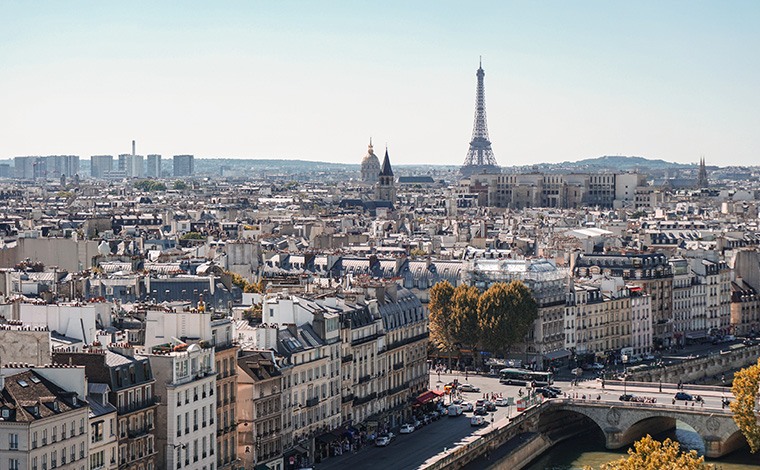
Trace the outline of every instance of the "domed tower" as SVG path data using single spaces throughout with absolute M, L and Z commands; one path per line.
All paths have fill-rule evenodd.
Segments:
M 361 167 L 361 182 L 368 184 L 373 185 L 379 181 L 379 174 L 381 170 L 379 159 L 374 153 L 371 138 L 368 148 L 368 153 L 363 157 Z

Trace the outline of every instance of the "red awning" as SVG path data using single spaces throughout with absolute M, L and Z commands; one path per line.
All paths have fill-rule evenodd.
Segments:
M 443 395 L 443 391 L 431 390 L 425 392 L 419 396 L 417 398 L 417 403 L 422 404 L 426 403 L 432 400 L 437 397 L 439 397 Z

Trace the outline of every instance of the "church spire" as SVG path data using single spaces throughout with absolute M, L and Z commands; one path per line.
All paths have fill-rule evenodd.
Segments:
M 698 175 L 697 180 L 697 186 L 700 188 L 707 188 L 709 184 L 708 181 L 708 177 L 706 169 L 705 160 L 703 155 L 700 159 Z

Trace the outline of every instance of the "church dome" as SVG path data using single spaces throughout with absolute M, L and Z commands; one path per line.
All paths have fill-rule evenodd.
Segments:
M 373 184 L 378 182 L 381 169 L 380 163 L 378 158 L 374 153 L 372 144 L 370 139 L 370 143 L 368 147 L 368 153 L 363 157 L 361 165 L 361 181 L 364 183 Z

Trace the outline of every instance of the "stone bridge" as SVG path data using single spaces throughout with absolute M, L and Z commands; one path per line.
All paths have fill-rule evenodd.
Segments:
M 539 423 L 539 430 L 546 434 L 562 430 L 566 423 L 577 423 L 579 418 L 584 417 L 596 424 L 605 435 L 607 449 L 617 449 L 628 445 L 647 434 L 656 434 L 674 428 L 677 420 L 691 426 L 702 438 L 705 444 L 705 456 L 711 458 L 718 458 L 746 445 L 746 441 L 735 422 L 730 410 L 679 407 L 670 405 L 621 402 L 617 403 L 568 399 L 552 399 L 542 411 Z

